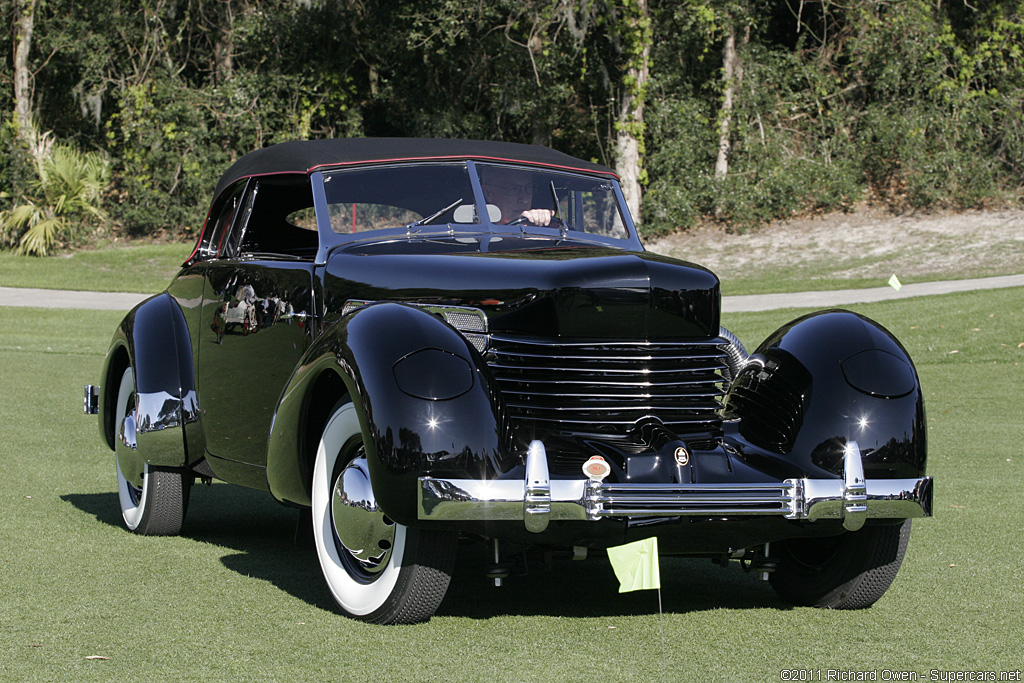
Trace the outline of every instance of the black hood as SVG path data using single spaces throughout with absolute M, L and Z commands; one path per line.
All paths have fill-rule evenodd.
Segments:
M 646 340 L 717 337 L 720 317 L 720 291 L 718 278 L 702 267 L 647 252 L 634 252 L 552 240 L 533 241 L 530 248 L 484 253 L 470 245 L 444 246 L 444 241 L 431 241 L 431 245 L 404 241 L 366 245 L 335 253 L 329 261 L 325 278 L 325 300 L 328 320 L 336 316 L 349 299 L 471 306 L 486 311 L 491 332 L 535 335 L 546 338 Z

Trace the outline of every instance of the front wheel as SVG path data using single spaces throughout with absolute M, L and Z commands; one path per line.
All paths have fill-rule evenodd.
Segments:
M 371 483 L 356 409 L 350 402 L 338 408 L 328 421 L 318 446 L 312 481 L 312 516 L 315 545 L 326 582 L 337 604 L 349 617 L 380 624 L 406 624 L 429 620 L 445 595 L 454 565 L 457 537 L 454 533 L 418 530 L 398 524 L 386 516 L 377 506 Z
M 870 607 L 883 595 L 892 583 L 903 560 L 909 540 L 911 521 L 907 520 L 900 524 L 880 526 L 868 526 L 854 532 L 846 532 L 836 537 L 791 539 L 771 545 L 771 554 L 779 563 L 777 570 L 769 575 L 770 583 L 780 597 L 795 604 L 835 609 L 858 609 Z
M 183 470 L 168 468 L 156 468 L 143 463 L 141 487 L 137 485 L 122 472 L 120 461 L 126 448 L 122 438 L 126 420 L 133 412 L 135 391 L 133 370 L 129 366 L 123 374 L 119 387 L 115 414 L 117 435 L 115 461 L 119 502 L 125 526 L 131 531 L 143 535 L 179 535 L 187 507 L 192 480 Z

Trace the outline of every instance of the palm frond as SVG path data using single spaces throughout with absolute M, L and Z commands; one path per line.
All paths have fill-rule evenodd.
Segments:
M 0 237 L 9 244 L 17 243 L 16 252 L 22 254 L 46 255 L 57 241 L 68 239 L 75 230 L 84 232 L 90 219 L 106 222 L 107 216 L 102 207 L 103 195 L 110 183 L 110 161 L 99 152 L 82 152 L 73 146 L 56 142 L 51 134 L 41 134 L 38 139 L 39 153 L 35 159 L 37 176 L 32 183 L 30 196 L 22 197 L 19 203 L 10 209 L 0 212 Z
M 25 202 L 5 211 L 0 212 L 0 231 L 7 232 L 19 232 L 41 221 L 45 217 L 45 213 L 43 209 L 30 201 Z
M 56 241 L 56 235 L 64 222 L 57 218 L 48 218 L 34 224 L 22 237 L 15 252 L 22 255 L 45 256 Z

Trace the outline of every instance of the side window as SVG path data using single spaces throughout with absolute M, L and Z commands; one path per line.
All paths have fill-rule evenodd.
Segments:
M 220 252 L 221 257 L 233 258 L 242 253 L 242 245 L 247 232 L 255 198 L 259 187 L 258 183 L 251 181 L 248 186 L 240 202 L 236 207 L 232 223 L 233 227 L 226 231 L 226 236 L 222 241 Z
M 203 259 L 213 258 L 223 254 L 223 249 L 240 206 L 246 183 L 241 181 L 227 191 L 224 199 L 210 217 L 211 222 L 204 233 L 199 249 L 199 256 Z
M 251 183 L 240 208 L 235 230 L 236 235 L 229 239 L 238 247 L 235 251 L 229 244 L 229 252 L 248 255 L 314 258 L 319 242 L 311 185 L 308 176 L 288 175 L 262 178 Z

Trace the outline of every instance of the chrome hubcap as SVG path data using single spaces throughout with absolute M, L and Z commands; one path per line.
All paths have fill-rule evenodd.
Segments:
M 115 455 L 119 472 L 126 482 L 133 503 L 137 505 L 141 495 L 144 482 L 144 472 L 138 459 L 137 448 L 137 427 L 133 409 L 136 395 L 132 394 L 128 400 L 123 419 L 117 426 L 117 435 L 115 441 Z
M 335 481 L 332 491 L 331 502 L 332 523 L 337 540 L 355 562 L 359 569 L 369 574 L 375 574 L 385 569 L 389 561 L 395 538 L 395 523 L 379 510 L 372 490 L 366 458 L 360 454 L 344 468 Z

